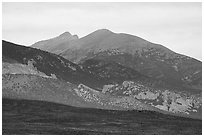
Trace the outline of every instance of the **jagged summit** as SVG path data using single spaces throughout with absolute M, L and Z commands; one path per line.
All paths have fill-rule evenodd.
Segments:
M 71 40 L 74 39 L 78 39 L 78 36 L 77 35 L 73 35 L 69 32 L 67 31 L 63 33 L 58 36 L 58 38 L 71 39 Z
M 67 31 L 63 33 L 58 36 L 71 36 L 73 35 L 69 32 Z

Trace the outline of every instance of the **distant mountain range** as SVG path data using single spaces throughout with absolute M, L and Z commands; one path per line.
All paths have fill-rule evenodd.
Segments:
M 2 92 L 3 98 L 8 98 L 34 100 L 39 100 L 53 102 L 78 107 L 118 110 L 139 110 L 156 111 L 162 113 L 179 116 L 184 116 L 201 119 L 202 109 L 202 74 L 202 63 L 199 61 L 190 57 L 178 54 L 168 49 L 161 45 L 151 43 L 138 37 L 127 34 L 117 34 L 108 30 L 102 29 L 94 32 L 82 38 L 77 38 L 79 37 L 66 32 L 57 37 L 47 40 L 38 42 L 30 47 L 19 45 L 6 41 L 2 41 L 2 67 L 3 77 Z
M 164 82 L 171 86 L 176 88 L 196 90 L 202 90 L 202 63 L 199 61 L 190 57 L 176 53 L 165 47 L 161 45 L 152 43 L 145 40 L 136 36 L 131 35 L 122 33 L 115 33 L 105 29 L 101 29 L 94 32 L 84 37 L 80 38 L 79 39 L 76 35 L 72 35 L 68 32 L 66 32 L 57 37 L 51 39 L 38 42 L 30 46 L 37 48 L 53 53 L 57 54 L 71 61 L 79 64 L 82 66 L 87 66 L 87 62 L 89 62 L 89 66 L 97 68 L 97 66 L 94 67 L 96 61 L 103 62 L 103 65 L 111 64 L 111 61 L 113 66 L 117 64 L 118 65 L 134 70 L 142 75 Z M 97 73 L 104 73 L 97 70 Z M 99 66 L 102 68 L 107 66 Z M 95 61 L 88 61 L 93 60 Z

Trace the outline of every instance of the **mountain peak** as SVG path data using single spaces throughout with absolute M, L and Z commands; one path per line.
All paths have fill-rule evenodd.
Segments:
M 91 36 L 91 40 L 93 38 L 99 38 L 100 39 L 108 36 L 112 34 L 114 34 L 114 33 L 107 29 L 99 29 L 97 30 L 82 38 L 82 39 L 86 38 L 90 38 Z
M 68 36 L 69 37 L 73 35 L 69 32 L 67 31 L 58 36 L 60 37 L 64 36 L 62 37 Z
M 58 36 L 58 38 L 62 39 L 66 39 L 73 40 L 79 39 L 77 35 L 73 35 L 69 32 L 67 31 Z
M 98 32 L 103 33 L 113 33 L 113 32 L 107 29 L 99 29 L 94 32 L 97 32 L 100 33 Z

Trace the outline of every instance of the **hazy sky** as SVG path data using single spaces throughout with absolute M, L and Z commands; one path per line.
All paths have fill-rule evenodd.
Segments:
M 77 34 L 80 38 L 98 29 L 105 28 L 117 33 L 126 33 L 135 35 L 143 38 L 151 42 L 161 44 L 171 49 L 176 52 L 191 56 L 200 60 L 202 59 L 202 10 L 201 3 L 3 3 L 2 8 L 2 35 L 3 39 L 19 44 L 28 45 L 28 46 L 38 41 L 54 37 L 66 31 L 68 31 L 73 34 Z

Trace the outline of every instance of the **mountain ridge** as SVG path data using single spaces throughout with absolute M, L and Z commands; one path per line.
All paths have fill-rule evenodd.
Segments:
M 96 59 L 115 62 L 125 67 L 128 67 L 135 70 L 140 72 L 140 73 L 159 80 L 163 80 L 170 83 L 174 86 L 178 86 L 181 85 L 185 87 L 189 87 L 193 89 L 201 89 L 202 62 L 198 60 L 175 52 L 167 48 L 162 45 L 153 43 L 139 37 L 133 35 L 122 33 L 115 33 L 109 30 L 105 29 L 101 29 L 93 32 L 84 37 L 80 38 L 74 42 L 66 45 L 68 46 L 60 51 L 63 51 L 58 54 L 69 60 L 78 64 L 83 64 L 84 61 L 91 59 Z M 55 51 L 52 51 L 56 54 L 57 54 Z M 57 44 L 54 46 L 58 46 Z
M 79 39 L 77 35 L 73 35 L 69 32 L 67 31 L 63 33 L 56 37 L 48 39 L 49 40 L 43 40 L 35 43 L 30 47 L 41 48 L 43 50 L 57 53 L 57 54 L 62 52 L 61 49 L 64 48 L 62 49 L 66 48 L 67 44 L 69 44 Z M 55 45 L 58 45 L 56 48 Z

